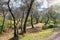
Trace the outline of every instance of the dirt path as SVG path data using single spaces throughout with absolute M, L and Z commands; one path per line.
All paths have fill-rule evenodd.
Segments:
M 55 31 L 57 32 L 54 32 L 52 36 L 46 38 L 43 40 L 60 40 L 60 26 L 58 27 L 57 27 Z
M 13 33 L 14 31 L 13 30 L 9 30 L 9 32 L 7 32 L 2 35 L 0 35 L 0 40 L 8 40 L 12 38 L 13 37 Z M 37 28 L 31 29 L 31 26 L 27 27 L 27 29 L 28 31 L 26 32 L 31 32 L 36 31 L 34 32 L 38 31 L 38 28 L 40 29 L 43 25 L 42 23 L 37 23 L 39 24 L 34 25 L 34 27 L 38 27 Z
M 46 38 L 45 40 L 60 40 L 60 33 L 56 33 L 51 36 Z
M 59 33 L 55 35 L 52 40 L 60 40 L 60 33 Z
M 0 35 L 0 40 L 7 40 L 13 37 L 13 30 L 9 30 L 9 32 L 7 32 L 2 35 Z

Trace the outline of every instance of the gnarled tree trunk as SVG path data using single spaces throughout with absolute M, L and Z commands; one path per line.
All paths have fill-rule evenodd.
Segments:
M 28 9 L 25 21 L 24 23 L 23 32 L 26 33 L 26 24 L 30 11 L 33 4 L 34 0 L 31 0 L 30 7 Z
M 17 28 L 15 24 L 15 18 L 13 14 L 9 5 L 10 1 L 11 0 L 8 0 L 8 4 L 7 2 L 8 8 L 13 18 L 14 24 L 14 37 L 17 37 L 18 36 L 17 32 Z

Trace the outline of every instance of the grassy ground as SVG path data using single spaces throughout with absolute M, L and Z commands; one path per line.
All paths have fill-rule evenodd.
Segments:
M 41 28 L 42 27 L 36 28 L 38 25 L 37 23 L 36 26 L 33 30 L 30 25 L 29 28 L 26 29 L 28 30 L 26 34 L 22 35 L 24 36 L 19 35 L 19 40 L 45 40 L 43 39 L 53 34 L 53 29 L 40 30 L 37 30 Z M 13 31 L 10 30 L 9 32 L 5 33 L 5 34 L 0 36 L 0 39 L 3 40 L 8 40 L 12 38 L 13 36 Z M 40 22 L 39 25 L 40 27 L 42 24 L 40 26 Z M 30 33 L 30 31 L 31 31 L 31 32 Z M 37 32 L 36 33 L 36 31 L 37 31 Z
M 53 34 L 53 29 L 46 29 L 48 30 L 43 30 L 39 32 L 35 33 L 25 34 L 25 36 L 21 39 L 19 40 L 45 40 L 43 39 Z

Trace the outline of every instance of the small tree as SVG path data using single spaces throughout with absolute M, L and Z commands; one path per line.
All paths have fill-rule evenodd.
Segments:
M 0 4 L 2 9 L 3 15 L 3 19 L 1 29 L 0 33 L 4 32 L 3 31 L 4 26 L 5 18 L 4 10 L 2 6 L 4 5 L 2 4 Z
M 34 28 L 33 23 L 33 15 L 31 13 L 31 22 L 32 28 Z

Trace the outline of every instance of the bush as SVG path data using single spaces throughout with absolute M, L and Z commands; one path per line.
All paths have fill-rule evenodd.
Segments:
M 14 22 L 11 20 L 10 19 L 8 23 L 10 28 L 14 28 Z
M 48 24 L 48 28 L 53 28 L 54 26 L 54 24 Z
M 49 23 L 51 24 L 44 25 L 42 28 L 42 29 L 46 29 L 53 28 L 55 27 L 53 23 Z
M 3 30 L 3 32 L 5 32 L 9 29 L 9 25 L 7 24 L 5 24 Z

